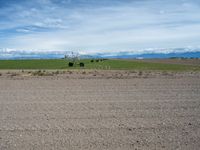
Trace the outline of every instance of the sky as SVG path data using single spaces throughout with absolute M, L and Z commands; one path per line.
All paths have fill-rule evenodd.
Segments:
M 0 0 L 0 49 L 8 50 L 43 51 L 74 51 L 86 54 L 98 52 L 115 52 L 132 51 L 136 53 L 141 53 L 150 50 L 156 52 L 162 52 L 164 53 L 174 48 L 191 47 L 200 47 L 200 0 Z

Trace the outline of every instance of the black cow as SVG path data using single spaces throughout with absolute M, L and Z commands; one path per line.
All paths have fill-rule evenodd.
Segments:
M 71 67 L 75 66 L 74 65 L 74 63 L 70 62 L 69 62 L 68 66 Z
M 84 67 L 84 63 L 80 63 L 80 67 Z

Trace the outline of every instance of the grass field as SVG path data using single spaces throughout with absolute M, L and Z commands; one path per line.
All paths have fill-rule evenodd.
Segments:
M 100 69 L 107 70 L 107 69 L 116 70 L 164 70 L 181 71 L 188 70 L 200 70 L 200 66 L 192 66 L 177 64 L 170 64 L 156 63 L 128 60 L 106 60 L 98 62 L 92 62 L 91 63 L 89 59 L 80 60 L 85 64 L 85 69 Z M 0 69 L 77 69 L 81 68 L 77 65 L 76 67 L 68 67 L 68 61 L 62 59 L 58 59 L 52 60 L 48 59 L 50 60 L 0 60 Z

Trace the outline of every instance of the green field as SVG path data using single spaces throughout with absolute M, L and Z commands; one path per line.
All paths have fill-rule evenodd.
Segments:
M 85 65 L 84 69 L 98 69 L 109 70 L 107 69 L 116 70 L 164 70 L 179 71 L 200 70 L 200 66 L 195 66 L 183 65 L 173 64 L 153 63 L 139 61 L 129 60 L 106 60 L 98 62 L 89 62 L 92 60 L 86 59 L 79 61 L 84 63 Z M 77 69 L 81 68 L 77 65 L 76 67 L 68 67 L 68 62 L 67 60 L 59 59 L 49 60 L 51 59 L 47 60 L 0 60 L 0 69 Z

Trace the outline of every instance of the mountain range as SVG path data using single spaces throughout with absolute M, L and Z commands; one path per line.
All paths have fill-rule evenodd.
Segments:
M 134 51 L 130 51 L 112 52 L 92 53 L 86 54 L 88 53 L 77 53 L 81 59 L 82 58 L 88 59 L 101 58 L 110 58 L 116 59 L 114 58 L 121 59 L 141 59 L 160 58 L 178 58 L 182 57 L 187 58 L 200 58 L 200 49 L 199 49 L 177 48 L 175 49 L 169 49 L 168 51 L 162 52 L 162 48 L 160 51 L 152 49 L 144 51 L 143 52 L 138 54 Z M 0 49 L 0 58 L 1 60 L 16 59 L 61 59 L 65 57 L 65 55 L 70 56 L 77 54 L 70 51 L 44 51 L 46 52 L 42 51 L 36 50 L 38 51 L 18 50 L 14 50 Z

